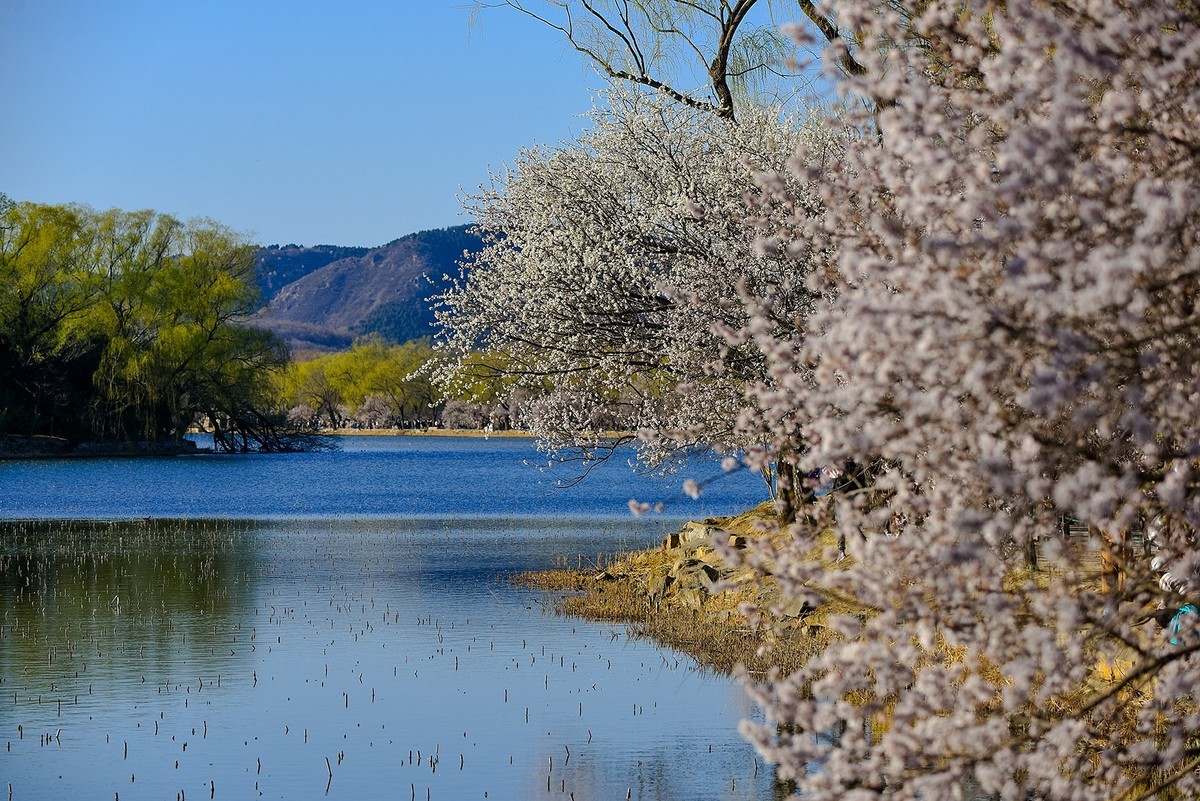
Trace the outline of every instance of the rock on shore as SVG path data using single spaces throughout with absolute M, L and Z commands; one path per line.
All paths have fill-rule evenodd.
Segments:
M 0 435 L 0 459 L 81 458 L 133 456 L 171 456 L 201 452 L 194 441 L 188 440 L 161 442 L 110 442 L 80 443 L 73 446 L 66 440 L 58 437 L 40 436 L 29 437 L 13 435 Z
M 757 539 L 774 536 L 778 531 L 773 505 L 766 504 L 741 515 L 689 523 L 666 537 L 660 547 L 625 554 L 600 568 L 577 570 L 557 570 L 526 574 L 517 579 L 523 585 L 554 591 L 567 591 L 556 600 L 560 612 L 590 619 L 625 623 L 631 636 L 645 636 L 685 652 L 713 669 L 730 673 L 738 664 L 754 674 L 775 667 L 786 670 L 799 665 L 828 642 L 821 612 L 782 596 L 776 582 L 768 573 L 751 565 Z M 741 612 L 747 605 L 759 611 L 753 623 Z

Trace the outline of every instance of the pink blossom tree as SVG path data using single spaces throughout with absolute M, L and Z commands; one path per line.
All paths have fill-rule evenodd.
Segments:
M 930 0 L 899 9 L 852 3 L 839 6 L 841 29 L 855 31 L 859 72 L 841 80 L 842 91 L 876 111 L 840 118 L 853 142 L 833 166 L 800 147 L 786 173 L 762 173 L 754 197 L 762 255 L 790 255 L 812 294 L 836 299 L 781 332 L 773 299 L 745 293 L 752 320 L 729 339 L 757 343 L 768 365 L 739 420 L 747 439 L 767 443 L 748 457 L 758 465 L 792 452 L 801 471 L 852 460 L 878 467 L 873 488 L 836 496 L 829 507 L 853 558 L 834 567 L 812 558 L 815 528 L 796 526 L 774 552 L 759 554 L 790 595 L 819 604 L 837 598 L 861 611 L 831 619 L 836 641 L 799 671 L 755 685 L 771 721 L 746 731 L 808 799 L 960 797 L 966 782 L 1004 799 L 1130 799 L 1195 796 L 1200 790 L 1200 704 L 1196 658 L 1200 637 L 1185 623 L 1172 639 L 1152 619 L 1186 603 L 1178 589 L 1200 588 L 1194 531 L 1200 526 L 1200 249 L 1200 8 L 1189 2 L 1104 3 L 1081 0 Z M 1131 551 L 1132 534 L 1143 527 L 1155 530 L 1160 571 Z M 1060 531 L 1063 514 L 1091 527 L 1091 542 L 1067 541 Z M 796 182 L 820 182 L 821 214 L 789 188 Z M 1040 571 L 1030 570 L 1020 545 L 1034 543 L 1041 553 Z M 846 48 L 835 40 L 826 57 L 833 66 Z

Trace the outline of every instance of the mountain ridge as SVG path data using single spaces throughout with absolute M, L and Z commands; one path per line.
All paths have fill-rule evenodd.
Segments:
M 482 242 L 471 224 L 414 232 L 373 249 L 322 245 L 306 248 L 294 245 L 274 246 L 261 250 L 256 277 L 266 303 L 252 322 L 273 331 L 287 341 L 294 353 L 320 352 L 347 348 L 356 338 L 374 333 L 397 342 L 433 335 L 434 315 L 428 299 L 447 287 L 445 276 L 459 275 L 459 259 L 482 248 Z

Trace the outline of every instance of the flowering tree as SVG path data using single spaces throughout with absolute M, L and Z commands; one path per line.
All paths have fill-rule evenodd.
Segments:
M 786 157 L 803 141 L 810 152 L 835 150 L 834 140 L 815 125 L 797 125 L 771 110 L 745 110 L 738 123 L 656 94 L 615 87 L 592 115 L 593 129 L 573 144 L 524 151 L 509 170 L 468 202 L 485 236 L 485 249 L 467 261 L 465 277 L 439 300 L 443 347 L 449 356 L 444 383 L 462 382 L 465 374 L 493 374 L 528 395 L 522 418 L 532 431 L 551 445 L 580 451 L 585 458 L 599 457 L 620 441 L 605 437 L 606 429 L 642 432 L 643 456 L 659 463 L 677 447 L 699 443 L 723 449 L 743 445 L 732 428 L 748 380 L 763 378 L 764 357 L 749 346 L 730 346 L 714 329 L 738 330 L 748 319 L 738 289 L 771 296 L 779 321 L 767 327 L 776 334 L 809 311 L 816 297 L 796 279 L 786 258 L 752 253 L 753 231 L 744 225 L 744 194 L 752 169 L 782 169 Z M 810 189 L 797 180 L 781 179 L 795 198 L 808 198 Z
M 745 292 L 753 318 L 731 341 L 755 341 L 765 357 L 764 377 L 740 419 L 745 438 L 769 443 L 750 460 L 801 452 L 800 469 L 869 459 L 878 467 L 873 490 L 844 494 L 830 502 L 853 558 L 831 570 L 812 558 L 815 541 L 802 526 L 765 559 L 792 597 L 857 604 L 861 612 L 830 619 L 840 637 L 802 669 L 756 688 L 772 722 L 746 730 L 809 799 L 959 796 L 967 780 L 1005 799 L 1190 797 L 1200 791 L 1199 638 L 1184 625 L 1171 641 L 1151 619 L 1159 608 L 1168 616 L 1186 601 L 1175 590 L 1200 587 L 1194 532 L 1200 525 L 1200 315 L 1200 13 L 1194 4 L 929 0 L 900 13 L 854 4 L 843 9 L 842 29 L 858 31 L 861 72 L 841 82 L 847 94 L 877 99 L 878 114 L 843 118 L 853 141 L 834 165 L 802 143 L 788 172 L 760 175 L 756 202 L 763 256 L 797 254 L 795 273 L 811 293 L 836 299 L 811 310 L 798 337 L 772 324 L 782 310 L 775 298 Z M 1132 557 L 1131 534 L 1143 524 L 1157 531 L 1159 559 L 1175 579 L 1161 588 L 1149 561 Z M 1091 526 L 1096 547 L 1065 541 L 1058 526 L 1063 514 Z M 790 187 L 819 180 L 822 215 Z M 1041 571 L 1030 571 L 1019 556 L 1022 543 L 1040 543 Z

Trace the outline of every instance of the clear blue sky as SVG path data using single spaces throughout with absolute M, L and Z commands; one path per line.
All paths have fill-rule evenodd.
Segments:
M 0 191 L 17 200 L 137 209 L 150 208 L 184 218 L 207 215 L 264 243 L 378 245 L 416 230 L 466 223 L 457 196 L 486 180 L 489 165 L 496 168 L 532 142 L 555 142 L 578 132 L 600 79 L 550 31 L 510 11 L 485 12 L 471 29 L 467 0 L 0 0 Z

